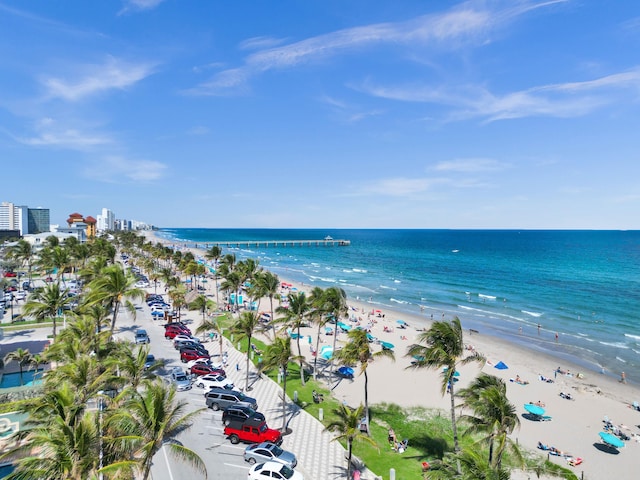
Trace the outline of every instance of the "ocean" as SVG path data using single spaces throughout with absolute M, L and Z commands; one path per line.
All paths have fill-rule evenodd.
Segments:
M 260 265 L 284 278 L 323 288 L 336 285 L 345 289 L 349 299 L 369 302 L 373 308 L 395 309 L 399 319 L 403 312 L 435 319 L 459 317 L 465 330 L 471 328 L 555 357 L 576 363 L 586 369 L 617 377 L 625 370 L 629 382 L 640 383 L 640 231 L 431 230 L 267 229 L 212 229 L 164 228 L 156 233 L 164 239 L 198 244 L 202 248 L 208 248 L 207 242 L 254 240 L 305 240 L 331 238 L 351 240 L 350 246 L 244 247 L 223 249 L 223 254 L 234 253 L 238 259 L 255 258 Z

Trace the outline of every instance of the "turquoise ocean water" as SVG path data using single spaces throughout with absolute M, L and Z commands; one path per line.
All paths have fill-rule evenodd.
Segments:
M 323 287 L 338 285 L 346 291 L 350 299 L 370 302 L 373 308 L 391 308 L 398 312 L 399 319 L 404 311 L 437 319 L 459 316 L 465 328 L 472 328 L 557 357 L 575 362 L 588 370 L 600 372 L 604 368 L 607 375 L 617 376 L 624 370 L 632 383 L 640 382 L 640 231 L 548 231 L 456 230 L 209 229 L 165 228 L 158 232 L 159 236 L 171 240 L 195 243 L 204 248 L 212 241 L 321 239 L 329 235 L 335 239 L 349 239 L 352 245 L 346 247 L 295 247 L 223 248 L 223 254 L 234 253 L 238 259 L 255 258 L 264 267 L 285 278 Z M 537 334 L 538 323 L 542 330 Z

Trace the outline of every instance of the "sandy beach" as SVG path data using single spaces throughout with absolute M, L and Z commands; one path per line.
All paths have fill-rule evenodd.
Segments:
M 520 414 L 520 428 L 513 433 L 512 438 L 525 448 L 543 455 L 548 453 L 536 448 L 538 441 L 584 460 L 581 464 L 573 468 L 578 476 L 583 472 L 586 479 L 635 478 L 640 450 L 640 412 L 630 407 L 634 401 L 640 402 L 640 389 L 634 385 L 621 383 L 609 377 L 595 373 L 582 374 L 580 367 L 520 346 L 516 346 L 480 332 L 470 332 L 467 328 L 464 342 L 486 356 L 487 362 L 483 367 L 473 364 L 462 367 L 457 388 L 465 387 L 480 371 L 502 378 L 507 384 L 508 397 Z M 353 326 L 359 321 L 363 328 L 372 320 L 371 334 L 380 340 L 394 344 L 395 362 L 385 359 L 376 360 L 368 367 L 370 404 L 385 402 L 407 407 L 419 406 L 449 410 L 449 398 L 441 394 L 439 372 L 410 369 L 411 359 L 406 356 L 407 346 L 413 343 L 421 330 L 430 327 L 431 316 L 399 314 L 390 309 L 377 312 L 365 301 L 348 299 L 351 319 L 343 322 Z M 332 392 L 338 398 L 355 407 L 363 401 L 364 378 L 356 372 L 354 380 L 341 380 Z M 598 433 L 603 430 L 605 416 L 631 438 L 620 451 L 604 447 Z M 541 401 L 551 421 L 532 421 L 525 416 L 524 403 Z M 301 343 L 302 350 L 310 363 L 314 360 L 306 337 Z M 308 291 L 312 288 L 280 277 L 281 281 L 288 283 L 299 291 Z M 308 327 L 301 330 L 302 335 L 312 337 L 314 347 L 317 327 Z M 321 346 L 333 343 L 333 337 L 325 334 L 323 329 L 321 336 Z M 171 243 L 157 237 L 151 232 L 145 233 L 152 242 Z M 565 457 L 551 456 L 552 461 L 567 465 Z M 493 367 L 502 360 L 509 368 L 501 371 Z M 336 348 L 348 337 L 345 333 L 339 333 Z M 265 298 L 259 305 L 259 309 L 268 311 L 268 302 Z M 399 318 L 407 323 L 407 328 L 399 328 Z M 524 385 L 514 382 L 517 376 L 528 383 Z M 562 398 L 561 393 L 570 394 L 572 399 Z M 514 472 L 513 478 L 528 478 Z M 192 250 L 195 256 L 204 254 L 199 250 Z M 550 379 L 553 383 L 540 380 L 540 376 Z M 465 327 L 465 319 L 460 316 L 461 324 Z M 209 281 L 208 288 L 213 289 L 213 283 Z

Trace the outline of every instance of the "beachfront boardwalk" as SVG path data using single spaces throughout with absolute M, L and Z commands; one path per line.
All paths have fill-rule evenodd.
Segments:
M 346 464 L 346 451 L 339 442 L 333 440 L 335 434 L 324 430 L 324 425 L 289 399 L 287 399 L 287 423 L 290 434 L 284 436 L 282 447 L 295 452 L 300 466 L 296 469 L 303 471 L 306 480 L 336 480 L 345 478 Z M 257 379 L 251 371 L 250 376 L 251 391 L 247 393 L 258 400 L 260 411 L 265 414 L 270 427 L 280 429 L 282 424 L 282 405 L 281 400 L 282 386 L 264 375 Z M 247 357 L 234 348 L 227 340 L 225 350 L 229 352 L 229 365 L 239 364 L 244 367 Z M 237 386 L 245 386 L 245 373 L 243 368 L 237 373 L 234 368 L 228 368 L 228 374 Z

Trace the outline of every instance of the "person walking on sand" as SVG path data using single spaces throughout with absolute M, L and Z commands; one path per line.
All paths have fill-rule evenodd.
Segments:
M 626 384 L 627 383 L 626 380 L 626 375 L 624 371 L 622 372 L 621 373 L 620 383 Z

